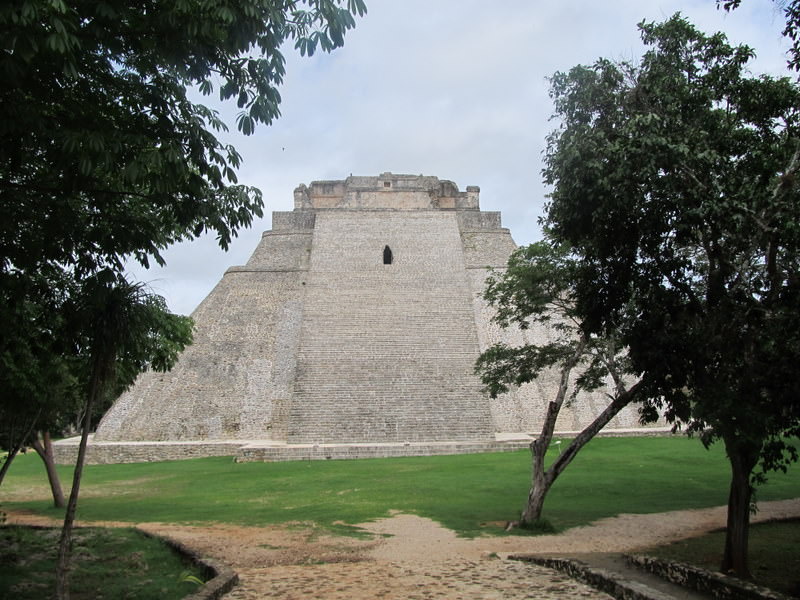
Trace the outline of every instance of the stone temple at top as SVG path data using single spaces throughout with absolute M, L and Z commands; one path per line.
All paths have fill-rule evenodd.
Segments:
M 494 343 L 547 339 L 551 332 L 543 328 L 502 330 L 491 320 L 492 312 L 481 296 L 489 269 L 503 269 L 515 245 L 498 212 L 480 211 L 478 187 L 461 192 L 453 182 L 433 177 L 385 173 L 375 177 L 352 176 L 343 181 L 317 181 L 294 190 L 294 211 L 273 213 L 272 223 L 246 265 L 232 267 L 192 315 L 196 322 L 195 340 L 170 373 L 145 372 L 105 415 L 91 443 L 89 461 L 148 460 L 216 454 L 238 455 L 240 459 L 335 458 L 445 453 L 498 449 L 517 439 L 517 447 L 540 429 L 542 417 L 559 384 L 555 371 L 493 400 L 487 396 L 473 369 L 479 354 Z M 556 430 L 580 430 L 609 403 L 604 392 L 584 396 L 562 411 Z M 637 410 L 628 407 L 607 428 L 637 427 Z

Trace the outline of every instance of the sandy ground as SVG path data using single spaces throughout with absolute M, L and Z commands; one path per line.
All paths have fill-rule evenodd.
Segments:
M 230 600 L 281 599 L 435 599 L 610 598 L 606 595 L 551 570 L 505 559 L 509 553 L 534 553 L 546 555 L 568 555 L 595 552 L 629 552 L 690 537 L 724 526 L 725 506 L 716 508 L 644 515 L 620 515 L 556 535 L 461 538 L 431 520 L 404 514 L 360 525 L 374 536 L 365 540 L 331 536 L 306 526 L 239 527 L 226 525 L 184 526 L 154 523 L 137 524 L 140 529 L 177 540 L 203 555 L 217 559 L 231 565 L 240 574 L 240 584 L 224 598 Z M 800 516 L 800 499 L 761 503 L 753 522 Z M 48 519 L 30 514 L 10 512 L 9 523 L 54 524 Z M 131 524 L 119 523 L 92 523 L 111 526 Z

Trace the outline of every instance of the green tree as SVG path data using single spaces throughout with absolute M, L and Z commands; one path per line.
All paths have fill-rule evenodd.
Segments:
M 67 357 L 66 341 L 62 335 L 64 320 L 60 312 L 60 304 L 67 295 L 66 289 L 56 290 L 56 282 L 66 285 L 70 282 L 62 278 L 58 282 L 56 270 L 51 277 L 23 277 L 17 272 L 6 279 L 7 286 L 0 289 L 0 326 L 4 334 L 0 337 L 0 388 L 3 392 L 0 402 L 0 448 L 8 452 L 0 472 L 0 485 L 17 452 L 25 450 L 40 429 L 54 427 L 63 415 L 76 415 L 78 402 L 77 381 Z
M 235 170 L 242 160 L 234 147 L 220 142 L 215 135 L 227 127 L 216 112 L 195 100 L 194 91 L 237 104 L 236 126 L 245 136 L 279 116 L 279 87 L 284 77 L 283 43 L 290 41 L 303 56 L 338 48 L 365 8 L 362 0 L 105 0 L 13 0 L 0 6 L 0 317 L 0 347 L 0 359 L 9 367 L 0 414 L 22 415 L 18 401 L 59 397 L 41 390 L 54 382 L 42 376 L 56 372 L 75 379 L 85 396 L 83 431 L 88 429 L 92 406 L 113 395 L 121 372 L 152 364 L 151 357 L 125 357 L 127 342 L 104 341 L 95 325 L 107 317 L 113 292 L 129 288 L 122 275 L 126 261 L 133 258 L 146 267 L 153 260 L 163 265 L 162 251 L 172 243 L 213 231 L 222 248 L 263 209 L 260 191 L 237 183 Z M 163 333 L 163 340 L 172 340 L 174 317 L 164 311 L 139 324 L 146 329 L 128 336 Z M 66 564 L 59 561 L 60 583 L 65 583 Z M 75 508 L 71 497 L 64 531 Z M 95 308 L 97 314 L 77 309 L 78 305 Z M 83 448 L 75 472 L 82 472 Z M 59 597 L 67 597 L 66 586 L 60 585 Z
M 789 68 L 800 71 L 800 0 L 774 0 L 775 4 L 783 10 L 785 19 L 785 26 L 782 33 L 786 37 L 791 41 L 792 45 L 789 51 L 790 57 L 788 63 Z M 741 0 L 717 0 L 718 7 L 723 7 L 726 12 L 737 8 L 741 5 Z
M 568 245 L 581 261 L 575 275 L 575 303 L 587 333 L 618 332 L 636 372 L 646 381 L 643 393 L 665 405 L 667 418 L 684 422 L 707 444 L 723 441 L 732 469 L 723 569 L 748 577 L 747 557 L 748 525 L 754 489 L 771 469 L 785 469 L 798 455 L 787 437 L 800 434 L 800 370 L 800 200 L 797 177 L 800 166 L 800 89 L 788 79 L 750 76 L 745 68 L 754 51 L 745 46 L 731 47 L 722 33 L 707 37 L 678 15 L 660 24 L 639 25 L 648 50 L 638 64 L 600 61 L 553 76 L 551 92 L 560 126 L 549 138 L 544 178 L 553 188 L 545 222 L 553 238 Z M 636 319 L 620 320 L 631 313 Z
M 559 369 L 559 385 L 554 397 L 549 401 L 539 436 L 530 445 L 532 460 L 532 485 L 519 522 L 521 527 L 530 527 L 540 520 L 545 499 L 555 481 L 588 442 L 624 408 L 639 399 L 639 391 L 643 385 L 631 372 L 629 363 L 615 333 L 599 336 L 585 331 L 575 307 L 573 281 L 578 265 L 566 247 L 543 241 L 519 248 L 510 257 L 506 269 L 493 273 L 488 279 L 484 297 L 496 310 L 494 320 L 503 328 L 515 326 L 523 330 L 546 325 L 555 335 L 546 343 L 518 345 L 496 344 L 483 353 L 477 361 L 476 370 L 492 397 L 535 379 L 546 369 Z M 549 467 L 544 466 L 546 453 L 551 444 L 560 411 L 565 402 L 580 402 L 579 393 L 606 388 L 608 379 L 614 382 L 608 393 L 610 402 L 602 412 L 563 449 Z M 654 420 L 658 415 L 652 406 L 643 406 L 642 420 Z
M 0 352 L 6 372 L 6 399 L 31 398 L 31 390 L 51 379 L 42 375 L 58 368 L 65 349 L 53 320 L 72 292 L 87 277 L 109 268 L 119 272 L 130 257 L 147 267 L 151 259 L 163 264 L 160 252 L 172 243 L 213 231 L 224 249 L 238 230 L 262 214 L 261 191 L 237 184 L 235 170 L 241 160 L 234 147 L 220 143 L 214 133 L 227 128 L 216 112 L 191 99 L 193 89 L 234 102 L 240 109 L 236 125 L 245 134 L 252 133 L 257 123 L 269 123 L 279 115 L 279 87 L 284 75 L 283 43 L 291 40 L 302 54 L 311 55 L 318 47 L 328 51 L 341 45 L 356 16 L 366 12 L 362 0 L 178 0 L 174 1 L 14 0 L 0 5 L 0 208 Z
M 192 100 L 191 89 L 210 95 L 217 87 L 220 100 L 230 100 L 238 105 L 237 128 L 248 136 L 259 122 L 268 124 L 279 115 L 279 87 L 285 72 L 281 46 L 289 39 L 305 55 L 342 46 L 345 32 L 354 26 L 354 16 L 366 12 L 362 0 L 144 0 L 129 2 L 118 0 L 14 0 L 0 5 L 0 217 L 0 275 L 53 263 L 69 265 L 79 275 L 107 267 L 118 269 L 129 256 L 147 266 L 151 258 L 162 264 L 160 252 L 170 244 L 211 230 L 225 249 L 237 230 L 263 214 L 260 191 L 236 184 L 240 156 L 232 146 L 222 144 L 214 135 L 227 127 L 216 112 Z
M 191 342 L 193 323 L 190 318 L 171 314 L 160 296 L 148 293 L 141 284 L 131 284 L 110 269 L 86 279 L 80 294 L 72 299 L 70 309 L 71 317 L 70 322 L 75 325 L 73 342 L 75 346 L 74 355 L 81 358 L 80 379 L 85 387 L 81 424 L 81 435 L 71 491 L 67 505 L 59 546 L 56 582 L 57 598 L 68 598 L 68 579 L 71 535 L 76 512 L 89 432 L 91 428 L 93 407 L 111 393 L 118 392 L 132 384 L 137 374 L 148 368 L 158 371 L 170 370 L 183 348 Z

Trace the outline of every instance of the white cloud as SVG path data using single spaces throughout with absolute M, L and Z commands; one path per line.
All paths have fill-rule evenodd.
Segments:
M 366 0 L 369 13 L 348 36 L 344 49 L 303 59 L 287 47 L 287 76 L 282 91 L 282 117 L 271 127 L 258 129 L 253 137 L 228 136 L 244 158 L 239 181 L 263 190 L 267 215 L 241 234 L 226 254 L 209 238 L 174 247 L 166 252 L 167 268 L 131 271 L 164 295 L 175 312 L 190 313 L 219 280 L 227 267 L 245 263 L 269 224 L 271 210 L 292 210 L 294 186 L 320 179 L 343 179 L 350 174 L 373 175 L 386 171 L 432 175 L 455 181 L 462 190 L 468 185 L 480 185 L 483 210 L 500 210 L 517 243 L 527 243 L 539 237 L 538 223 L 546 191 L 540 179 L 541 161 L 552 110 L 546 78 L 556 71 L 603 58 L 635 60 L 642 50 L 636 25 L 641 20 L 660 21 L 679 11 L 705 32 L 724 30 L 733 42 L 750 44 L 759 52 L 752 71 L 784 74 L 786 42 L 781 38 L 782 18 L 771 0 L 749 0 L 731 14 L 716 9 L 715 0 L 575 0 L 568 2 L 521 0 Z M 219 107 L 233 126 L 236 107 Z

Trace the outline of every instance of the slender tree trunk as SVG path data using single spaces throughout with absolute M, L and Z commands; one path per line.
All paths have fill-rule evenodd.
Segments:
M 532 455 L 532 486 L 530 490 L 526 504 L 521 516 L 521 525 L 531 525 L 541 518 L 541 514 L 546 496 L 551 486 L 547 481 L 544 467 L 545 455 L 550 442 L 546 443 L 541 437 L 531 443 L 530 447 Z
M 548 469 L 544 471 L 544 458 L 549 442 L 540 445 L 538 439 L 531 444 L 531 450 L 533 454 L 534 470 L 533 485 L 529 494 L 528 502 L 522 516 L 521 523 L 529 525 L 540 518 L 546 496 L 555 481 L 588 442 L 626 406 L 635 400 L 642 383 L 638 382 L 613 400 L 611 404 L 566 447 Z M 553 426 L 556 421 L 553 417 Z
M 48 431 L 42 432 L 42 440 L 40 441 L 38 436 L 35 436 L 32 441 L 32 445 L 42 460 L 45 466 L 55 507 L 60 508 L 65 508 L 65 501 L 59 476 L 56 469 L 50 435 Z
M 90 429 L 92 409 L 96 398 L 100 396 L 101 388 L 105 381 L 102 368 L 106 366 L 95 363 L 89 392 L 84 410 L 81 429 L 81 436 L 71 490 L 66 509 L 59 545 L 56 572 L 56 600 L 69 600 L 69 593 L 68 580 L 70 567 L 71 545 L 71 536 L 75 518 L 80 486 L 85 459 L 88 437 Z
M 0 485 L 2 485 L 2 482 L 13 460 L 18 453 L 21 447 L 22 446 L 18 445 L 9 450 L 7 455 L 0 470 Z
M 751 474 L 757 463 L 759 453 L 747 445 L 737 443 L 735 439 L 726 437 L 724 441 L 731 466 L 732 477 L 730 487 L 728 506 L 726 537 L 723 557 L 720 569 L 723 573 L 731 572 L 740 578 L 751 579 L 748 562 L 749 524 L 752 495 L 753 489 L 750 480 Z
M 32 434 L 41 413 L 41 408 L 36 414 L 36 416 L 31 420 L 29 425 L 26 423 L 27 430 L 9 450 L 2 467 L 0 467 L 0 486 L 7 472 L 8 471 L 13 460 L 19 452 L 24 446 L 27 440 Z M 13 429 L 17 429 L 15 425 Z M 12 440 L 14 437 L 12 433 Z
M 565 399 L 569 385 L 569 379 L 571 372 L 578 363 L 583 355 L 587 344 L 586 338 L 582 335 L 573 355 L 562 367 L 559 385 L 555 400 L 549 403 L 540 436 L 530 444 L 532 456 L 532 484 L 525 507 L 521 516 L 521 525 L 530 525 L 540 518 L 545 497 L 552 483 L 548 478 L 545 472 L 545 456 L 552 439 L 558 415 Z

